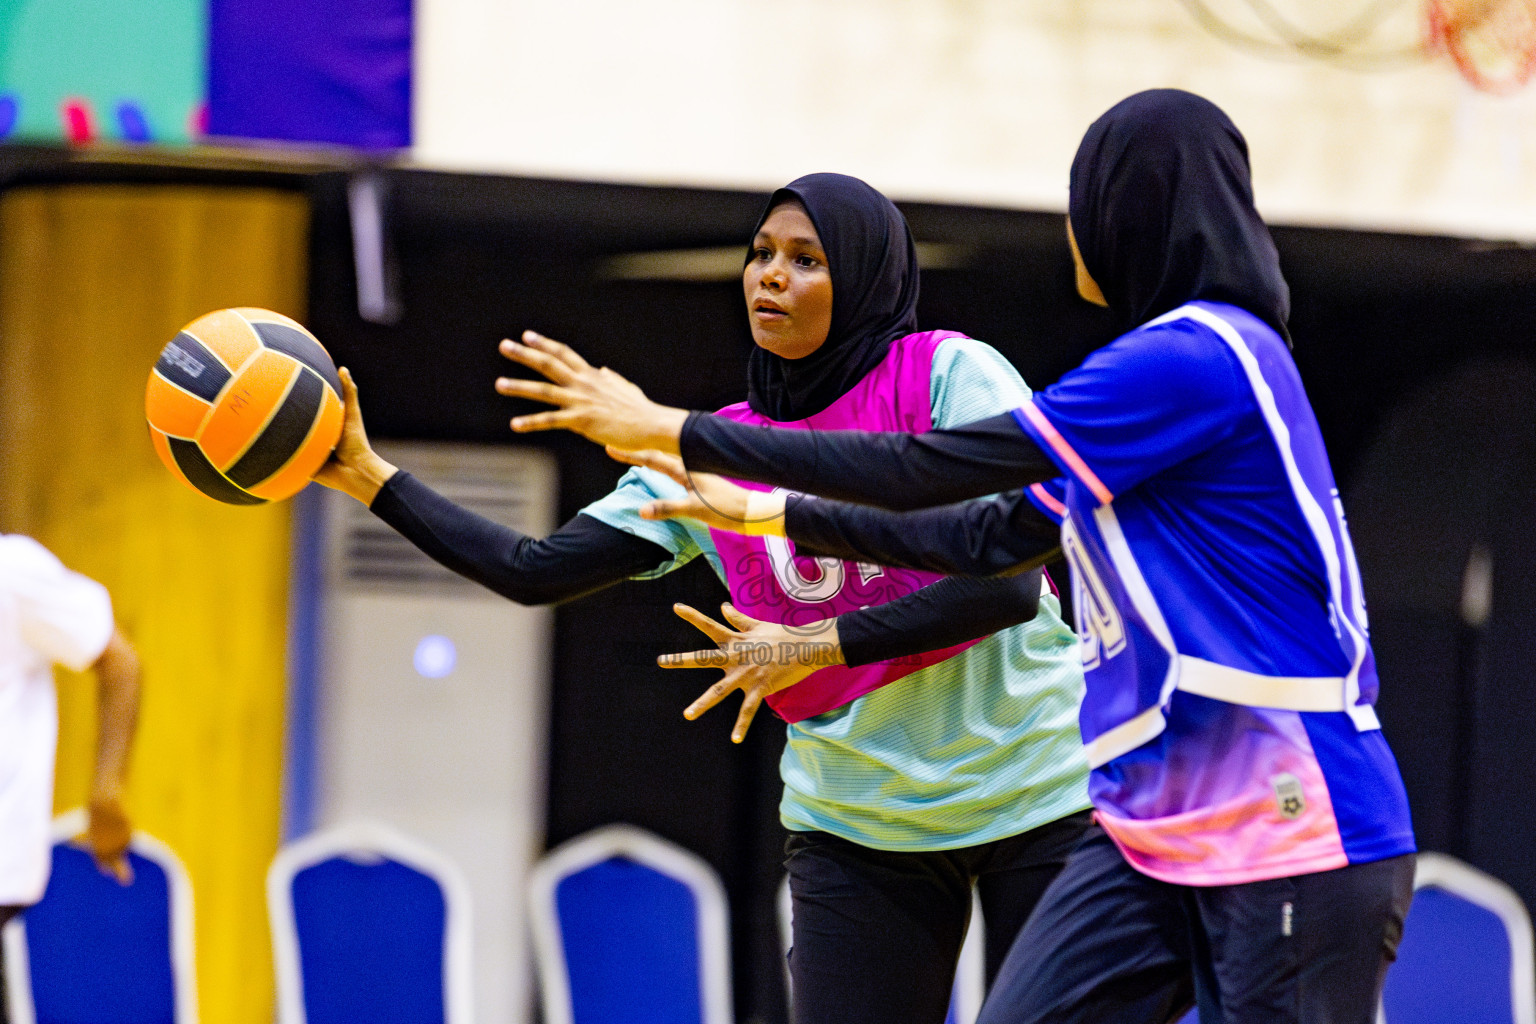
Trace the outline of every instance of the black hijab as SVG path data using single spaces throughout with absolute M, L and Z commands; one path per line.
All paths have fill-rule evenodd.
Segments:
M 1288 341 L 1289 292 L 1270 233 L 1254 207 L 1247 146 L 1242 135 L 1226 115 L 1210 101 L 1181 90 L 1161 89 L 1137 93 L 1114 106 L 1089 127 L 1072 163 L 1069 205 L 1071 226 L 1086 268 L 1100 287 L 1124 331 L 1197 298 L 1237 305 L 1269 323 Z
M 884 359 L 893 340 L 915 331 L 919 276 L 911 233 L 902 215 L 885 196 L 861 180 L 840 174 L 819 173 L 802 176 L 774 193 L 753 231 L 754 237 L 775 207 L 788 200 L 798 200 L 809 214 L 828 260 L 833 286 L 833 306 L 829 334 L 824 344 L 808 356 L 790 361 L 757 346 L 749 357 L 748 402 L 753 411 L 777 421 L 800 420 L 822 411 L 844 394 Z

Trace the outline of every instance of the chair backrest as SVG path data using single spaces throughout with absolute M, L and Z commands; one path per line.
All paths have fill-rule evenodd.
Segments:
M 973 891 L 971 919 L 961 949 L 945 1024 L 975 1024 L 985 995 L 985 926 L 979 895 Z M 787 875 L 780 883 L 776 901 L 779 933 L 783 953 L 787 956 L 792 947 L 793 903 Z M 792 995 L 786 961 L 786 988 L 792 1004 Z
M 547 853 L 529 876 L 529 907 L 546 1024 L 728 1024 L 732 1021 L 728 911 L 723 888 L 714 870 L 698 856 L 636 827 L 617 825 L 593 830 Z
M 432 1024 L 470 1024 L 473 1004 L 469 889 L 457 866 L 423 845 L 384 825 L 352 822 L 315 834 L 281 849 L 268 872 L 267 889 L 278 989 L 280 1024 L 354 1024 L 358 1021 L 400 1020 Z
M 1530 915 L 1519 896 L 1504 883 L 1447 855 L 1420 854 L 1415 874 L 1415 892 L 1397 959 L 1387 975 L 1382 1011 L 1387 1024 L 1429 1024 L 1448 1020 L 1463 1024 L 1536 1024 L 1536 972 Z
M 134 879 L 127 887 L 100 872 L 88 850 L 75 842 L 88 823 L 84 810 L 62 814 L 54 821 L 51 875 L 42 900 L 4 928 L 7 1007 L 11 1024 L 34 1024 L 39 1020 L 66 1024 L 195 1024 L 198 1018 L 194 958 L 193 908 L 190 882 L 178 858 L 164 843 L 140 831 L 132 836 L 128 856 Z

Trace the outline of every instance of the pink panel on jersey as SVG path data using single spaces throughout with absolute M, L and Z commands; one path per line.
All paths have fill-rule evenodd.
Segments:
M 939 574 L 792 555 L 792 544 L 781 538 L 750 537 L 712 529 L 711 536 L 722 562 L 734 606 L 751 616 L 796 627 L 900 598 L 939 579 Z M 850 429 L 920 433 L 932 429 L 931 388 L 932 360 L 941 341 L 962 335 L 946 330 L 911 334 L 895 341 L 885 359 L 828 408 L 802 421 L 776 422 L 753 412 L 746 402 L 728 406 L 716 414 L 739 422 L 797 429 Z M 794 686 L 767 697 L 767 703 L 787 722 L 796 722 L 830 711 L 882 686 L 961 652 L 979 639 L 937 651 L 857 667 L 831 666 L 816 671 Z M 771 490 L 770 486 L 735 480 L 742 487 L 759 491 Z M 814 644 L 819 636 L 807 632 L 806 644 Z
M 1042 484 L 1037 483 L 1030 486 L 1029 491 L 1058 518 L 1065 518 L 1068 513 L 1067 507 L 1053 496 Z
M 1262 724 L 1262 728 L 1208 729 L 1202 734 L 1165 733 L 1165 771 L 1159 785 L 1136 798 L 1125 792 L 1124 807 L 1113 792 L 1095 793 L 1096 819 L 1135 868 L 1152 877 L 1176 884 L 1203 886 L 1235 884 L 1344 867 L 1348 864 L 1327 784 L 1298 712 L 1232 707 L 1226 714 L 1235 726 Z M 1184 804 L 1192 791 L 1204 794 L 1197 810 L 1160 815 L 1147 802 L 1148 795 Z

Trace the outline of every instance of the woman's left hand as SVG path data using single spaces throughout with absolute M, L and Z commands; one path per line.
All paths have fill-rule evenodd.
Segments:
M 758 620 L 740 612 L 728 603 L 721 606 L 725 622 L 718 622 L 684 604 L 674 604 L 674 612 L 704 632 L 717 644 L 717 649 L 659 656 L 658 663 L 662 668 L 724 668 L 726 675 L 684 710 L 685 717 L 693 721 L 738 688 L 743 692 L 743 700 L 731 737 L 733 743 L 741 743 L 764 697 L 790 687 L 822 667 L 843 663 L 836 617 L 792 631 L 780 624 Z
M 765 492 L 748 490 L 718 475 L 688 472 L 680 457 L 653 450 L 626 451 L 609 446 L 606 451 L 614 460 L 660 472 L 686 490 L 685 498 L 652 500 L 639 509 L 640 518 L 649 520 L 692 519 L 714 529 L 754 536 L 785 536 L 784 516 L 786 497 L 785 492 Z
M 503 395 L 530 399 L 559 407 L 555 410 L 516 417 L 510 422 L 514 432 L 568 429 L 601 444 L 628 450 L 654 449 L 677 454 L 681 431 L 688 413 L 651 402 L 638 387 L 607 367 L 593 367 L 570 347 L 527 330 L 519 343 L 506 338 L 500 345 L 501 355 L 543 374 L 551 383 L 503 376 L 496 381 L 496 390 Z

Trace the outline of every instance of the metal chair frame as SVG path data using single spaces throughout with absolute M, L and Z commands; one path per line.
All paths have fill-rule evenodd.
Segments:
M 686 885 L 695 898 L 698 941 L 701 1019 L 706 1024 L 731 1024 L 733 1018 L 730 973 L 730 944 L 727 902 L 724 889 L 714 869 L 701 858 L 642 829 L 627 825 L 604 826 L 568 841 L 546 855 L 531 872 L 529 880 L 529 909 L 545 1024 L 575 1024 L 569 976 L 556 903 L 556 890 L 561 881 L 590 867 L 615 858 L 628 859 Z

